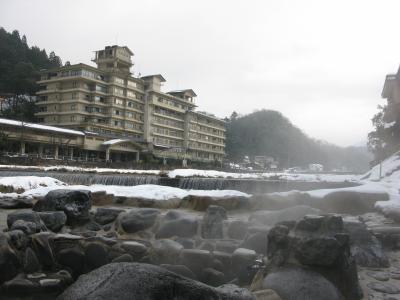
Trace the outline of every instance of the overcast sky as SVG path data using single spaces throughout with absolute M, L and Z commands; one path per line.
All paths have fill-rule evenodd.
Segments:
M 126 45 L 135 53 L 133 72 L 144 75 L 160 73 L 167 79 L 164 90 L 191 88 L 198 94 L 197 102 L 199 109 L 211 112 L 220 117 L 229 116 L 234 110 L 241 114 L 247 114 L 259 109 L 273 109 L 281 112 L 310 136 L 341 145 L 352 145 L 366 140 L 366 135 L 372 129 L 370 119 L 377 110 L 376 105 L 386 103 L 380 96 L 386 73 L 396 72 L 400 61 L 399 13 L 400 1 L 337 0 L 333 1 L 318 0 L 230 1 L 148 0 L 134 1 L 70 0 L 66 1 L 48 0 L 23 1 L 19 0 L 0 0 L 0 25 L 9 31 L 16 29 L 27 36 L 29 45 L 36 45 L 47 50 L 53 50 L 65 61 L 90 63 L 94 51 L 113 44 Z

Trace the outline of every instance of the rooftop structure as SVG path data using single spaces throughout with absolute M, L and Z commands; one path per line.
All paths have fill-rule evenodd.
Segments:
M 129 69 L 133 66 L 132 57 L 133 53 L 128 47 L 113 45 L 97 51 L 93 60 L 98 67 L 93 67 L 82 63 L 49 70 L 41 70 L 41 77 L 38 82 L 40 89 L 37 93 L 38 99 L 37 103 L 38 111 L 36 115 L 40 123 L 49 125 L 98 134 L 109 139 L 130 139 L 142 144 L 143 148 L 159 157 L 207 161 L 220 161 L 224 158 L 225 138 L 225 122 L 209 114 L 195 112 L 197 94 L 191 89 L 178 90 L 167 92 L 162 91 L 162 84 L 167 80 L 160 74 L 137 77 L 133 76 Z

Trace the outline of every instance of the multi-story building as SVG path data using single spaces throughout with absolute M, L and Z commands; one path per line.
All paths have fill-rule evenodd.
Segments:
M 190 89 L 167 92 L 162 92 L 162 85 L 165 80 L 160 74 L 148 76 L 135 77 L 130 73 L 130 69 L 133 65 L 132 58 L 133 54 L 128 47 L 112 46 L 95 52 L 94 61 L 98 67 L 94 67 L 84 64 L 67 65 L 57 69 L 41 71 L 41 77 L 38 83 L 41 88 L 37 93 L 38 99 L 37 103 L 38 111 L 36 115 L 40 123 L 78 130 L 88 133 L 96 134 L 104 140 L 115 140 L 116 138 L 137 143 L 158 157 L 207 161 L 221 161 L 224 155 L 225 139 L 225 122 L 210 114 L 195 112 L 195 103 L 196 93 Z

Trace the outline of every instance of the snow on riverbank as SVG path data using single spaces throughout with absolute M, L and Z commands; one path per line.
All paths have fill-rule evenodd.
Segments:
M 35 189 L 41 187 L 46 187 L 57 188 L 67 185 L 63 182 L 58 180 L 51 177 L 26 176 L 17 176 L 13 177 L 0 177 L 0 186 L 10 186 L 17 190 L 22 189 L 26 191 L 28 190 Z
M 25 196 L 30 197 L 43 197 L 50 191 L 56 189 L 67 189 L 76 190 L 80 189 L 87 190 L 94 192 L 104 191 L 108 194 L 112 194 L 118 197 L 127 197 L 149 199 L 157 200 L 180 199 L 190 195 L 198 196 L 221 197 L 249 197 L 252 195 L 233 190 L 185 190 L 168 186 L 152 185 L 123 186 L 103 185 L 92 185 L 88 186 L 82 185 L 68 185 L 56 179 L 49 177 L 23 176 L 19 176 L 15 177 L 4 177 L 0 178 L 0 185 L 11 186 L 15 189 L 21 189 L 25 190 L 22 194 L 10 193 L 4 193 L 0 195 L 11 197 Z
M 317 182 L 358 182 L 358 176 L 349 174 L 350 175 L 336 174 L 312 174 L 290 173 L 283 172 L 263 173 L 236 173 L 211 170 L 187 169 L 177 169 L 169 171 L 151 170 L 116 169 L 106 168 L 85 168 L 69 166 L 51 166 L 49 167 L 37 166 L 0 165 L 0 169 L 32 171 L 44 171 L 46 172 L 57 171 L 79 173 L 115 174 L 127 174 L 150 175 L 164 175 L 170 178 L 185 177 L 217 178 L 230 179 L 250 179 L 273 180 L 298 181 Z

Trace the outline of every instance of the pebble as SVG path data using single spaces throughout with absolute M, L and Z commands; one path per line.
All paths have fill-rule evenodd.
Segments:
M 46 277 L 46 274 L 42 273 L 34 273 L 32 274 L 27 274 L 27 278 L 30 279 L 35 279 L 42 278 Z
M 400 293 L 400 289 L 397 287 L 389 283 L 375 282 L 371 282 L 367 284 L 368 287 L 376 291 L 385 293 L 390 294 L 398 294 Z
M 389 273 L 385 272 L 367 272 L 367 275 L 377 280 L 382 281 L 388 281 L 390 278 L 391 277 Z
M 43 287 L 51 287 L 58 286 L 60 283 L 60 279 L 43 279 L 39 281 L 40 285 Z

